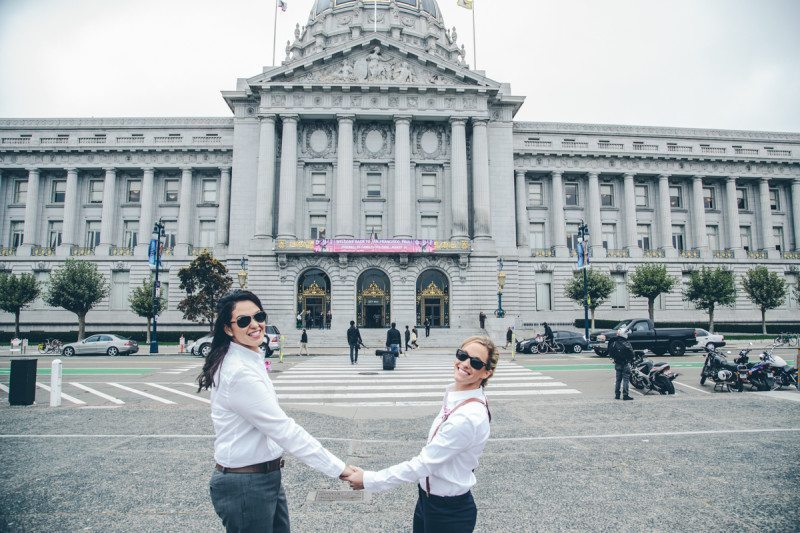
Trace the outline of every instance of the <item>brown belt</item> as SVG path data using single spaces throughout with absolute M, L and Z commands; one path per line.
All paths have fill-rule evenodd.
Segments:
M 244 473 L 264 473 L 264 474 L 276 471 L 284 467 L 284 461 L 282 457 L 280 457 L 274 460 L 262 463 L 241 467 L 230 468 L 217 464 L 215 466 L 216 470 L 225 474 L 230 473 L 235 473 L 239 474 Z

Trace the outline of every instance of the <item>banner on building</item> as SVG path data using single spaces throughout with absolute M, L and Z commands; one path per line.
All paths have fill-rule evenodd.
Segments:
M 337 239 L 333 240 L 325 239 L 319 239 L 314 241 L 314 253 L 386 253 L 390 254 L 395 253 L 427 253 L 436 251 L 436 241 L 432 240 L 408 239 Z

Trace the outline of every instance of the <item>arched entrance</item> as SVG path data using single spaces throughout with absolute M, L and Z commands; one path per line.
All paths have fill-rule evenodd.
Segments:
M 390 311 L 390 282 L 388 277 L 383 271 L 376 269 L 368 269 L 359 276 L 357 286 L 357 323 L 359 327 L 370 328 L 387 328 L 391 322 Z
M 329 277 L 322 270 L 314 268 L 303 272 L 298 279 L 297 302 L 297 312 L 301 317 L 296 327 L 313 328 L 311 327 L 321 328 L 326 326 L 330 327 L 329 316 L 331 293 Z
M 424 324 L 426 318 L 430 320 L 432 327 L 449 327 L 449 284 L 446 275 L 440 271 L 433 268 L 422 272 L 417 280 L 416 289 L 416 318 L 418 326 Z

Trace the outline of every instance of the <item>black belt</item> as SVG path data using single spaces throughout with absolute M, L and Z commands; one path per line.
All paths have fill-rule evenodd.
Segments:
M 225 474 L 230 473 L 264 473 L 264 474 L 273 472 L 279 470 L 284 467 L 284 461 L 282 457 L 280 457 L 274 460 L 262 463 L 241 467 L 235 467 L 233 468 L 225 467 L 219 464 L 215 465 L 216 470 Z

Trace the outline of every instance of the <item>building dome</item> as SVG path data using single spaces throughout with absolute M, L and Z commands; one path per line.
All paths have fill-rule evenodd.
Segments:
M 436 0 L 395 0 L 396 4 L 401 10 L 419 13 L 427 13 L 442 23 L 442 17 Z M 339 11 L 353 8 L 358 4 L 358 0 L 315 0 L 309 18 L 314 19 L 320 14 L 328 10 Z M 362 4 L 364 8 L 372 8 L 376 1 L 379 6 L 389 6 L 390 0 L 362 0 Z

